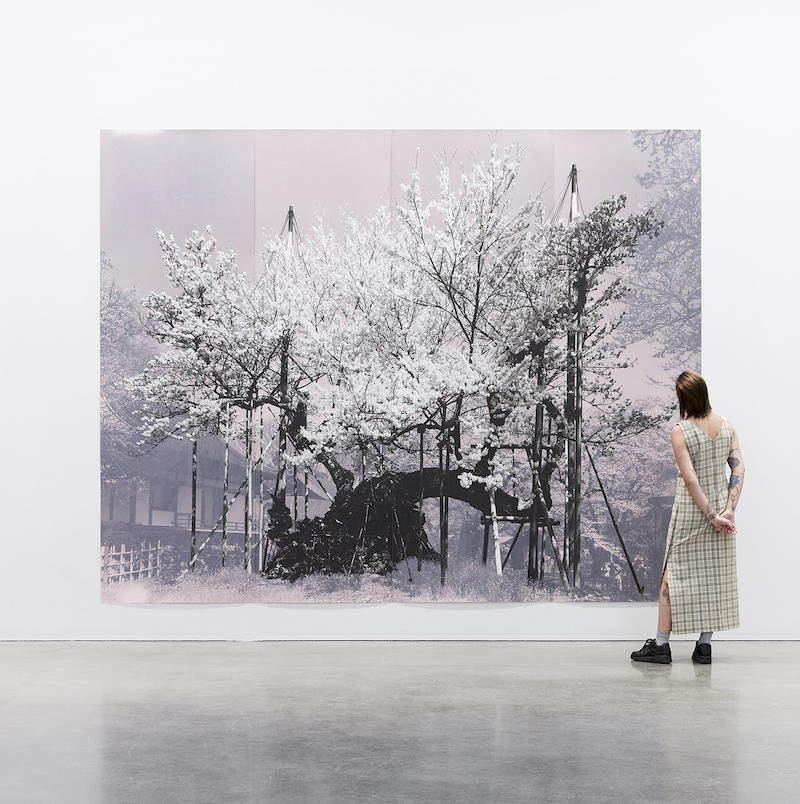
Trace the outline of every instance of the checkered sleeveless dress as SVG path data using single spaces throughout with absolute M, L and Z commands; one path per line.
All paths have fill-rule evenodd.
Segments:
M 674 503 L 669 527 L 665 557 L 672 615 L 672 633 L 677 634 L 728 630 L 739 626 L 738 598 L 736 568 L 736 535 L 717 533 L 690 495 L 679 472 Z M 733 433 L 731 423 L 723 418 L 720 434 L 713 440 L 689 421 L 680 421 L 694 469 L 704 492 L 717 512 L 723 511 L 727 503 L 728 479 L 726 469 Z

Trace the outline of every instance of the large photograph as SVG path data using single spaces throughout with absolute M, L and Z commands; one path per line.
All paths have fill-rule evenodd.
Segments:
M 106 131 L 101 134 L 101 592 L 103 601 L 148 603 L 636 601 L 656 599 L 676 475 L 668 429 L 677 417 L 673 380 L 684 369 L 700 370 L 700 132 L 683 130 L 599 131 Z

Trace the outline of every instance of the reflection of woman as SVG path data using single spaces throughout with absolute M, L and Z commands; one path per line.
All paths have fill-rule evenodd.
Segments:
M 670 632 L 681 634 L 701 632 L 692 657 L 693 661 L 705 664 L 711 663 L 711 637 L 713 632 L 735 628 L 739 625 L 736 567 L 734 512 L 742 490 L 744 467 L 736 433 L 728 420 L 711 411 L 705 380 L 696 372 L 685 371 L 675 380 L 681 420 L 672 431 L 672 444 L 679 472 L 675 499 L 670 522 L 659 599 L 658 628 L 656 638 L 647 640 L 641 649 L 630 654 L 635 662 L 671 663 Z M 724 466 L 730 466 L 730 479 Z

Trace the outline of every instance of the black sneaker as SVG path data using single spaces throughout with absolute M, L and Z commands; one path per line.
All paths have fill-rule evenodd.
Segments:
M 692 657 L 692 661 L 702 664 L 710 664 L 712 660 L 711 649 L 711 645 L 709 644 L 697 642 Z
M 632 661 L 669 664 L 672 660 L 669 642 L 659 647 L 656 643 L 654 639 L 648 639 L 640 650 L 631 653 L 631 657 Z

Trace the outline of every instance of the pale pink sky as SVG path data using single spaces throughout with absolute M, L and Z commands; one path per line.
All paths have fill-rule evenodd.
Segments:
M 488 159 L 492 139 L 502 148 L 519 142 L 527 151 L 513 194 L 515 204 L 540 193 L 548 211 L 562 189 L 573 163 L 579 168 L 579 192 L 586 212 L 611 195 L 627 194 L 629 213 L 650 200 L 634 177 L 646 171 L 647 159 L 633 144 L 630 133 L 623 130 L 524 131 L 422 130 L 182 130 L 178 131 L 107 131 L 101 133 L 101 245 L 117 268 L 117 281 L 124 287 L 136 286 L 139 295 L 170 289 L 155 234 L 156 228 L 173 234 L 180 245 L 194 231 L 210 225 L 221 249 L 234 249 L 240 269 L 253 276 L 260 268 L 265 239 L 281 230 L 289 205 L 293 206 L 301 235 L 311 230 L 320 216 L 325 227 L 339 228 L 347 217 L 366 218 L 380 205 L 394 202 L 400 195 L 400 184 L 409 180 L 415 163 L 420 173 L 424 197 L 436 193 L 436 162 L 446 159 L 456 177 L 477 159 Z M 624 371 L 625 392 L 635 397 L 653 393 L 645 378 L 659 373 L 641 345 L 631 352 L 639 358 L 639 369 Z
M 321 215 L 324 225 L 336 228 L 348 215 L 364 218 L 399 196 L 400 182 L 407 182 L 416 163 L 420 172 L 423 192 L 435 193 L 436 161 L 446 157 L 455 175 L 489 154 L 491 136 L 501 148 L 520 142 L 527 150 L 514 193 L 516 203 L 540 192 L 548 208 L 563 186 L 572 164 L 578 164 L 580 196 L 587 211 L 608 196 L 627 193 L 629 211 L 649 199 L 634 177 L 646 169 L 646 157 L 634 147 L 627 131 L 579 131 L 311 130 L 205 131 L 108 131 L 101 134 L 101 245 L 117 268 L 118 281 L 125 286 L 135 285 L 141 295 L 168 287 L 155 235 L 156 228 L 174 234 L 180 244 L 194 229 L 201 231 L 210 224 L 221 248 L 235 250 L 240 268 L 251 273 L 259 268 L 265 236 L 280 231 L 289 205 L 293 205 L 301 233 L 309 231 Z

